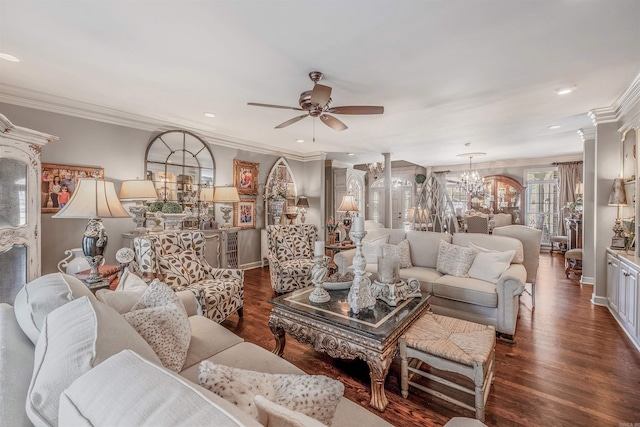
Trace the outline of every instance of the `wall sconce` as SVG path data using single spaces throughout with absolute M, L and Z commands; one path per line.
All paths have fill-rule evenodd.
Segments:
M 305 217 L 307 210 L 310 207 L 307 196 L 300 196 L 296 204 L 301 215 L 300 219 L 302 223 L 305 223 L 306 219 Z

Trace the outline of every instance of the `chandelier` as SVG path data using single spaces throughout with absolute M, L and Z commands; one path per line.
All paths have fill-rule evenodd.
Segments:
M 481 195 L 484 191 L 484 179 L 477 170 L 473 169 L 472 164 L 472 158 L 483 156 L 487 153 L 475 152 L 473 153 L 466 153 L 460 154 L 456 157 L 464 157 L 469 158 L 469 169 L 463 172 L 460 177 L 459 184 L 460 189 L 470 195 Z
M 378 178 L 384 171 L 384 163 L 380 162 L 376 162 L 372 163 L 367 163 L 367 168 L 369 172 L 373 177 L 374 179 L 378 179 Z

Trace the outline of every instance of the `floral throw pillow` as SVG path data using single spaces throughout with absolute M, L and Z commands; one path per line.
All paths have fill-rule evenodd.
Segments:
M 311 417 L 330 426 L 336 409 L 344 392 L 344 386 L 341 382 L 322 375 L 316 375 L 272 374 L 246 370 L 216 364 L 207 360 L 200 362 L 199 371 L 199 384 L 223 398 L 233 403 L 241 410 L 258 420 L 260 418 L 253 398 L 259 395 L 276 404 Z
M 394 256 L 398 258 L 399 262 L 399 268 L 409 268 L 413 266 L 411 261 L 410 246 L 408 241 L 409 240 L 405 239 L 396 245 L 390 244 L 384 244 L 382 247 L 382 251 L 384 256 Z
M 172 287 L 181 286 L 187 286 L 191 284 L 199 282 L 205 279 L 207 271 L 201 263 L 199 258 L 194 250 L 187 250 L 177 253 L 164 255 L 158 258 L 158 264 L 160 272 L 166 284 Z
M 462 246 L 451 244 L 441 240 L 439 246 L 437 261 L 437 271 L 443 274 L 447 274 L 458 277 L 469 277 L 468 272 L 477 254 L 476 249 L 469 247 Z

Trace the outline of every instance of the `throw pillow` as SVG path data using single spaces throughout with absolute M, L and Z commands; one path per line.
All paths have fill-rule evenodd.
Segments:
M 259 395 L 254 398 L 254 402 L 258 411 L 258 420 L 262 426 L 267 427 L 324 427 L 325 425 L 310 417 L 301 413 L 293 411 L 285 407 L 276 404 L 267 399 Z
M 118 291 L 145 291 L 148 285 L 143 279 L 136 275 L 130 272 L 128 268 L 125 268 L 120 278 L 118 285 L 115 290 Z
M 207 271 L 200 261 L 194 250 L 186 250 L 181 252 L 164 255 L 158 258 L 158 263 L 160 271 L 165 283 L 170 286 L 189 286 L 190 284 L 199 282 L 205 279 Z
M 371 240 L 362 240 L 362 253 L 366 260 L 367 264 L 376 263 L 378 258 L 382 253 L 382 246 L 388 243 L 389 235 L 385 235 Z
M 96 292 L 96 298 L 100 301 L 115 309 L 118 313 L 123 314 L 129 312 L 142 296 L 144 294 L 144 290 L 132 291 L 112 291 L 108 289 L 101 289 Z
M 308 238 L 297 233 L 278 233 L 276 237 L 276 257 L 280 260 L 291 260 L 305 258 L 311 258 L 311 251 Z
M 276 404 L 280 405 L 313 418 L 325 424 L 330 425 L 339 402 L 344 392 L 344 385 L 339 381 L 320 375 L 273 374 L 251 371 L 221 365 L 205 360 L 200 363 L 199 370 L 199 382 L 204 387 L 233 403 L 240 409 L 258 419 L 258 411 L 254 402 L 255 395 L 260 395 Z
M 478 279 L 493 283 L 497 283 L 498 279 L 509 266 L 515 255 L 515 250 L 499 251 L 492 250 L 478 246 L 470 242 L 470 247 L 478 251 L 478 252 L 468 272 L 469 277 Z
M 179 372 L 182 368 L 185 362 L 191 338 L 191 326 L 184 306 L 174 291 L 156 278 L 150 285 L 140 299 L 124 317 L 143 338 L 147 341 L 166 368 Z
M 468 272 L 476 256 L 477 252 L 474 248 L 451 244 L 444 241 L 440 241 L 439 246 L 437 262 L 437 271 L 443 274 L 446 274 L 458 277 L 469 277 Z
M 14 303 L 16 321 L 35 346 L 39 336 L 46 316 L 59 307 L 75 299 L 85 296 L 94 299 L 93 295 L 87 286 L 81 281 L 73 276 L 62 273 L 52 273 L 40 277 L 26 284 L 17 294 Z
M 96 299 L 85 296 L 70 302 L 51 312 L 44 321 L 40 338 L 35 346 L 33 375 L 29 387 L 26 405 L 27 415 L 35 426 L 58 425 L 58 410 L 61 393 L 66 389 L 79 377 L 112 356 L 126 349 L 130 349 L 152 363 L 161 364 L 159 359 L 144 339 L 114 310 Z
M 411 260 L 410 246 L 408 241 L 409 240 L 405 239 L 396 245 L 390 244 L 385 244 L 382 248 L 384 256 L 394 256 L 398 258 L 399 262 L 399 268 L 410 268 L 413 266 Z

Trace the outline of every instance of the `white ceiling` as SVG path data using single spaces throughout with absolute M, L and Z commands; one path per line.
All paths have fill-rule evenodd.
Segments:
M 382 160 L 382 152 L 391 152 L 393 160 L 405 160 L 424 166 L 466 163 L 455 155 L 475 150 L 488 153 L 484 160 L 542 157 L 580 153 L 583 147 L 577 129 L 593 127 L 586 113 L 591 109 L 610 106 L 622 95 L 640 71 L 640 0 L 544 0 L 532 1 L 494 0 L 326 0 L 322 1 L 290 0 L 131 1 L 117 0 L 0 0 L 0 50 L 22 59 L 17 63 L 0 60 L 0 101 L 64 111 L 82 111 L 114 120 L 130 119 L 153 126 L 188 128 L 228 142 L 302 156 L 327 151 L 329 158 L 355 163 Z M 248 106 L 247 101 L 296 107 L 300 93 L 313 87 L 307 73 L 318 69 L 325 74 L 324 84 L 332 87 L 333 105 L 384 105 L 384 115 L 365 116 L 337 115 L 350 129 L 338 133 L 316 119 L 307 118 L 281 130 L 273 127 L 301 113 L 296 111 Z M 557 96 L 555 89 L 572 85 L 577 89 L 569 95 Z M 203 116 L 205 110 L 217 113 L 213 120 Z

